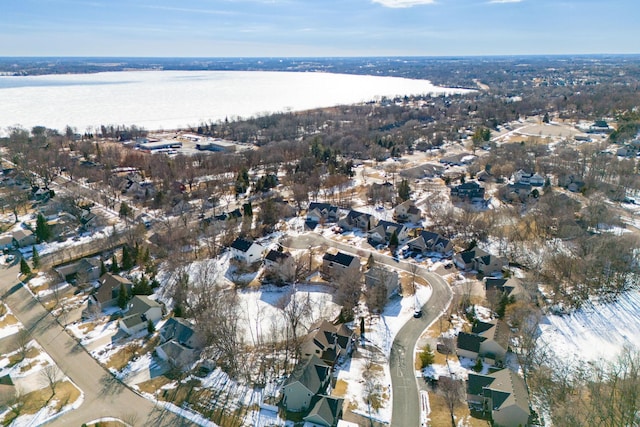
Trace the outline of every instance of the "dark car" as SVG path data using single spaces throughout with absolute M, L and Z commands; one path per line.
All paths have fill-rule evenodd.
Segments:
M 420 309 L 416 309 L 413 314 L 413 317 L 416 318 L 420 318 L 422 315 L 422 310 Z

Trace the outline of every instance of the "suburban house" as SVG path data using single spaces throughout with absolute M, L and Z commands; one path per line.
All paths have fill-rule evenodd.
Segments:
M 485 195 L 485 189 L 476 182 L 474 181 L 469 181 L 451 188 L 450 193 L 452 198 L 455 198 L 462 201 L 477 202 L 483 202 Z
M 306 221 L 315 223 L 326 222 L 334 222 L 338 220 L 338 207 L 325 203 L 310 202 L 308 208 L 306 217 Z
M 521 281 L 518 278 L 512 277 L 507 279 L 503 278 L 485 278 L 485 291 L 488 293 L 495 292 L 501 294 L 505 294 L 509 299 L 518 300 L 527 298 L 527 295 L 522 285 Z
M 457 353 L 459 357 L 464 357 L 472 359 L 482 358 L 489 363 L 501 365 L 504 361 L 508 348 L 510 331 L 508 325 L 504 322 L 500 320 L 493 320 L 489 322 L 477 321 L 473 327 L 471 333 L 459 332 L 457 340 Z
M 506 427 L 524 427 L 529 425 L 530 408 L 528 391 L 523 379 L 515 372 L 506 368 L 486 375 L 474 373 L 469 373 L 467 383 L 467 399 L 470 405 L 476 407 L 483 412 L 491 416 L 494 425 Z
M 408 238 L 408 229 L 402 224 L 382 220 L 378 222 L 377 226 L 372 229 L 367 233 L 368 236 L 368 240 L 375 244 L 387 244 L 390 240 L 394 232 L 396 233 L 399 243 Z
M 91 282 L 99 279 L 100 273 L 101 262 L 99 257 L 93 257 L 91 258 L 84 258 L 79 261 L 56 267 L 55 270 L 63 281 L 69 281 L 81 278 Z
M 514 173 L 513 178 L 514 183 L 527 184 L 536 187 L 542 187 L 544 184 L 545 178 L 537 173 L 526 172 L 521 169 Z
M 357 211 L 351 210 L 343 217 L 338 221 L 337 225 L 343 229 L 348 231 L 356 229 L 366 232 L 368 231 L 376 225 L 378 221 L 377 218 L 370 214 L 364 213 Z
M 385 288 L 387 297 L 389 297 L 399 288 L 399 277 L 397 271 L 393 271 L 380 266 L 374 266 L 364 273 L 365 283 L 368 290 L 382 285 Z
M 243 262 L 248 265 L 252 264 L 261 260 L 261 255 L 264 249 L 262 246 L 254 242 L 238 237 L 231 245 L 231 254 L 233 258 L 239 261 Z
M 518 201 L 525 202 L 527 198 L 531 195 L 533 188 L 531 184 L 525 183 L 517 182 L 507 184 L 501 192 L 503 195 L 503 199 L 508 202 L 513 202 Z
M 356 257 L 340 252 L 335 253 L 337 254 L 327 253 L 324 255 L 321 270 L 322 275 L 328 278 L 333 279 L 347 275 L 347 276 L 352 277 L 360 272 L 360 260 Z
M 394 208 L 393 217 L 394 220 L 400 223 L 406 223 L 404 222 L 415 223 L 419 223 L 422 217 L 422 211 L 416 207 L 415 202 L 411 200 L 407 200 L 402 203 L 398 205 Z
M 308 415 L 303 418 L 306 422 L 314 425 L 326 427 L 336 427 L 339 421 L 342 416 L 344 399 L 321 395 L 322 396 L 316 396 L 312 399 L 311 406 L 312 409 L 309 411 Z
M 8 234 L 7 234 L 0 236 L 0 250 L 6 250 L 10 249 L 13 245 L 13 236 Z
M 437 253 L 441 255 L 449 255 L 453 250 L 453 245 L 450 240 L 443 237 L 437 233 L 426 231 L 422 231 L 419 236 L 407 242 L 409 249 L 422 254 Z
M 296 367 L 284 384 L 282 391 L 283 396 L 282 400 L 282 404 L 287 411 L 296 412 L 303 412 L 308 410 L 311 406 L 312 401 L 315 396 L 326 393 L 331 380 L 331 368 L 323 362 L 317 356 L 313 355 L 311 357 L 300 363 Z
M 301 357 L 306 358 L 313 356 L 317 357 L 329 366 L 333 366 L 339 357 L 346 355 L 350 351 L 353 336 L 353 332 L 343 324 L 335 325 L 328 321 L 323 320 L 311 326 L 308 334 L 303 338 L 301 346 Z
M 171 317 L 163 326 L 160 330 L 160 336 L 163 343 L 155 349 L 160 358 L 171 363 L 176 366 L 188 366 L 196 360 L 197 353 L 201 348 L 203 344 L 202 338 L 195 331 L 192 324 L 186 320 L 181 318 Z
M 264 266 L 266 271 L 275 276 L 280 280 L 285 281 L 289 281 L 296 278 L 293 277 L 295 273 L 295 260 L 290 253 L 274 250 L 270 250 L 264 258 Z
M 129 280 L 123 277 L 107 272 L 98 279 L 99 285 L 94 294 L 95 301 L 101 310 L 108 307 L 116 305 L 121 286 L 123 284 L 129 294 L 134 284 Z
M 457 267 L 462 270 L 467 271 L 475 270 L 480 273 L 486 276 L 501 272 L 502 268 L 506 266 L 506 262 L 503 258 L 492 255 L 485 251 L 477 247 L 454 255 L 453 260 Z
M 36 243 L 36 237 L 31 230 L 25 229 L 20 229 L 12 233 L 14 234 L 12 235 L 13 241 L 15 247 L 22 248 L 32 246 Z
M 163 310 L 161 305 L 147 296 L 136 295 L 128 302 L 128 309 L 124 315 L 126 316 L 119 320 L 119 325 L 122 330 L 131 335 L 135 334 L 146 329 L 149 321 L 153 322 L 154 324 L 162 318 Z

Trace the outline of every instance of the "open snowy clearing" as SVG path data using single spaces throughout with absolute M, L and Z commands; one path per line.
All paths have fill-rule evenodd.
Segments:
M 572 361 L 589 361 L 594 362 L 600 360 L 614 361 L 619 353 L 625 346 L 636 349 L 640 349 L 640 290 L 634 290 L 621 296 L 619 301 L 612 303 L 594 304 L 580 309 L 568 315 L 548 315 L 541 321 L 540 328 L 542 333 L 541 340 L 559 360 Z

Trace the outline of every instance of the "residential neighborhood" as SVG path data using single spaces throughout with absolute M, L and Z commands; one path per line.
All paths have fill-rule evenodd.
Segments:
M 632 150 L 639 133 L 624 134 L 636 116 L 576 119 L 561 111 L 546 112 L 540 106 L 493 124 L 486 116 L 494 102 L 507 110 L 523 103 L 504 93 L 487 100 L 479 80 L 472 92 L 454 95 L 385 98 L 344 107 L 200 124 L 187 129 L 153 131 L 105 126 L 98 134 L 17 128 L 0 138 L 2 173 L 0 227 L 0 419 L 4 425 L 97 425 L 114 420 L 126 426 L 158 425 L 338 427 L 367 426 L 471 426 L 632 425 L 636 421 L 597 423 L 589 411 L 590 399 L 632 387 L 638 337 L 638 245 L 637 160 Z M 577 424 L 566 424 L 572 404 L 580 408 Z M 530 87 L 563 87 L 556 79 L 554 85 L 531 78 Z M 638 407 L 615 400 L 626 416 Z

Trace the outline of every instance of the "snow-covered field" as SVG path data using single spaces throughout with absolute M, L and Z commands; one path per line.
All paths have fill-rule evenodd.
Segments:
M 640 350 L 640 291 L 636 290 L 622 295 L 619 301 L 614 303 L 596 304 L 585 307 L 569 315 L 547 315 L 541 323 L 540 327 L 542 332 L 541 340 L 559 359 L 567 361 L 595 361 L 603 359 L 613 361 L 622 349 L 626 346 Z

